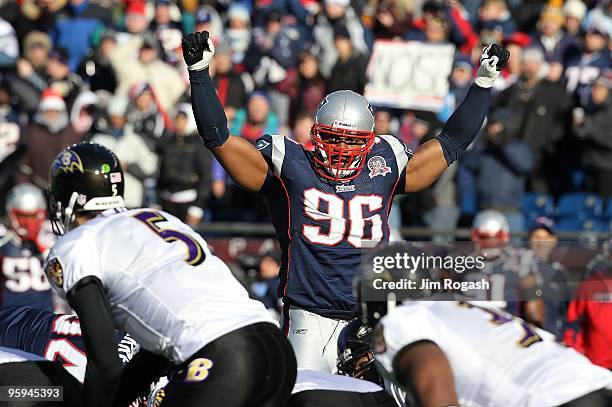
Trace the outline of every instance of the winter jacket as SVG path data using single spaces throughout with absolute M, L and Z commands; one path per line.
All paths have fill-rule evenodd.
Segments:
M 159 59 L 157 59 L 147 64 L 141 63 L 137 56 L 140 47 L 142 43 L 142 38 L 135 36 L 127 40 L 124 44 L 119 44 L 109 57 L 112 65 L 116 72 L 118 80 L 118 86 L 115 94 L 128 95 L 130 88 L 135 84 L 143 81 L 149 83 L 153 88 L 157 98 L 163 108 L 167 111 L 173 110 L 172 109 L 179 98 L 186 90 L 186 84 L 177 69 Z
M 20 172 L 17 177 L 17 182 L 31 182 L 39 185 L 48 183 L 51 165 L 56 156 L 65 148 L 69 145 L 80 142 L 80 136 L 69 126 L 65 127 L 57 133 L 52 133 L 45 125 L 37 123 L 33 123 L 23 134 L 21 142 L 26 148 L 26 155 L 23 164 L 30 168 L 31 172 L 25 168 L 19 168 Z
M 74 72 L 85 55 L 87 50 L 91 45 L 92 36 L 98 31 L 101 31 L 104 27 L 112 24 L 110 11 L 96 4 L 91 4 L 90 0 L 86 0 L 78 5 L 69 4 L 57 13 L 54 26 L 50 33 L 51 38 L 56 46 L 60 46 L 66 48 L 69 54 L 69 63 L 70 69 Z
M 579 144 L 582 150 L 582 164 L 585 168 L 597 171 L 601 171 L 612 172 L 612 133 L 610 130 L 610 124 L 612 121 L 612 95 L 608 95 L 607 101 L 602 105 L 591 105 L 586 109 L 584 121 L 580 126 L 574 129 L 575 135 L 582 140 Z

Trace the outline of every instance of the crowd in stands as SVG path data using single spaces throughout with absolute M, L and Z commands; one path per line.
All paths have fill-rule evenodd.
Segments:
M 448 230 L 467 223 L 479 209 L 494 208 L 504 211 L 513 231 L 527 229 L 529 220 L 523 211 L 525 198 L 541 196 L 555 203 L 571 192 L 590 192 L 604 203 L 612 196 L 611 61 L 612 6 L 610 0 L 447 0 L 155 0 L 0 0 L 0 196 L 16 183 L 27 181 L 46 187 L 51 160 L 67 145 L 86 139 L 106 145 L 118 154 L 126 175 L 127 206 L 158 205 L 194 225 L 206 220 L 237 221 L 268 221 L 261 199 L 236 187 L 199 141 L 190 104 L 188 76 L 180 48 L 182 35 L 194 31 L 209 30 L 217 49 L 210 69 L 233 134 L 253 142 L 264 133 L 284 134 L 311 148 L 309 134 L 315 108 L 326 93 L 343 88 L 363 92 L 368 82 L 367 69 L 374 44 L 377 40 L 417 41 L 429 44 L 454 44 L 455 56 L 443 109 L 436 112 L 375 108 L 376 133 L 391 133 L 414 149 L 435 135 L 468 91 L 483 45 L 496 41 L 511 50 L 511 58 L 495 88 L 488 121 L 469 152 L 430 189 L 397 200 L 391 219 L 392 226 L 413 225 Z

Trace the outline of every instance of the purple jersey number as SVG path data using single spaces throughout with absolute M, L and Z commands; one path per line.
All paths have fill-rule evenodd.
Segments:
M 158 226 L 157 224 L 168 220 L 158 212 L 152 211 L 144 211 L 132 216 L 142 222 L 152 230 L 156 234 L 167 242 L 181 241 L 187 246 L 187 254 L 184 260 L 190 265 L 195 266 L 200 265 L 205 259 L 205 253 L 201 245 L 193 238 L 181 232 L 171 229 L 165 229 Z
M 518 322 L 524 332 L 523 336 L 516 342 L 520 346 L 526 348 L 538 342 L 542 342 L 542 338 L 537 333 L 534 326 L 519 318 L 515 317 L 500 310 L 485 307 L 481 307 L 472 303 L 463 302 L 459 302 L 459 305 L 466 308 L 477 308 L 485 312 L 491 316 L 490 322 L 496 325 L 500 325 L 515 321 Z

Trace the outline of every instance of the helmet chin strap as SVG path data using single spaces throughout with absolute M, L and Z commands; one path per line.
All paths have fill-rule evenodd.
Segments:
M 74 206 L 78 197 L 78 192 L 73 192 L 71 196 L 67 206 L 64 211 L 62 222 L 62 234 L 66 233 L 69 229 L 70 225 L 74 219 Z

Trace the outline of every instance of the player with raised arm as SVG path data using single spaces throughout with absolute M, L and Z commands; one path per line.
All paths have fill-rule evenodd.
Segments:
M 215 51 L 207 32 L 196 32 L 183 38 L 183 54 L 189 70 L 192 103 L 200 136 L 235 182 L 248 190 L 262 192 L 283 251 L 279 293 L 284 302 L 283 328 L 292 343 L 300 368 L 335 371 L 337 337 L 343 327 L 354 315 L 355 300 L 352 291 L 352 281 L 359 264 L 362 251 L 389 239 L 388 214 L 394 194 L 418 191 L 433 183 L 447 167 L 463 153 L 480 129 L 487 111 L 490 89 L 509 55 L 508 51 L 495 44 L 485 48 L 477 76 L 465 99 L 446 124 L 441 134 L 421 147 L 414 155 L 396 138 L 389 135 L 375 136 L 373 132 L 374 120 L 372 109 L 366 98 L 352 91 L 342 90 L 331 93 L 322 100 L 315 114 L 315 123 L 311 130 L 314 152 L 307 151 L 300 145 L 280 135 L 264 135 L 253 145 L 243 138 L 229 135 L 226 117 L 207 69 Z
M 82 143 L 67 148 L 59 154 L 52 164 L 48 194 L 49 216 L 59 237 L 45 264 L 45 271 L 53 286 L 78 314 L 81 332 L 87 349 L 87 366 L 83 388 L 83 404 L 91 407 L 128 404 L 149 387 L 152 381 L 164 375 L 171 377 L 165 392 L 164 406 L 281 406 L 288 400 L 295 380 L 296 364 L 291 346 L 261 303 L 251 299 L 223 262 L 211 253 L 205 241 L 187 225 L 165 212 L 148 209 L 125 210 L 123 201 L 124 179 L 120 162 L 111 151 L 98 144 Z M 122 371 L 118 355 L 114 329 L 127 332 L 140 344 L 141 350 Z

